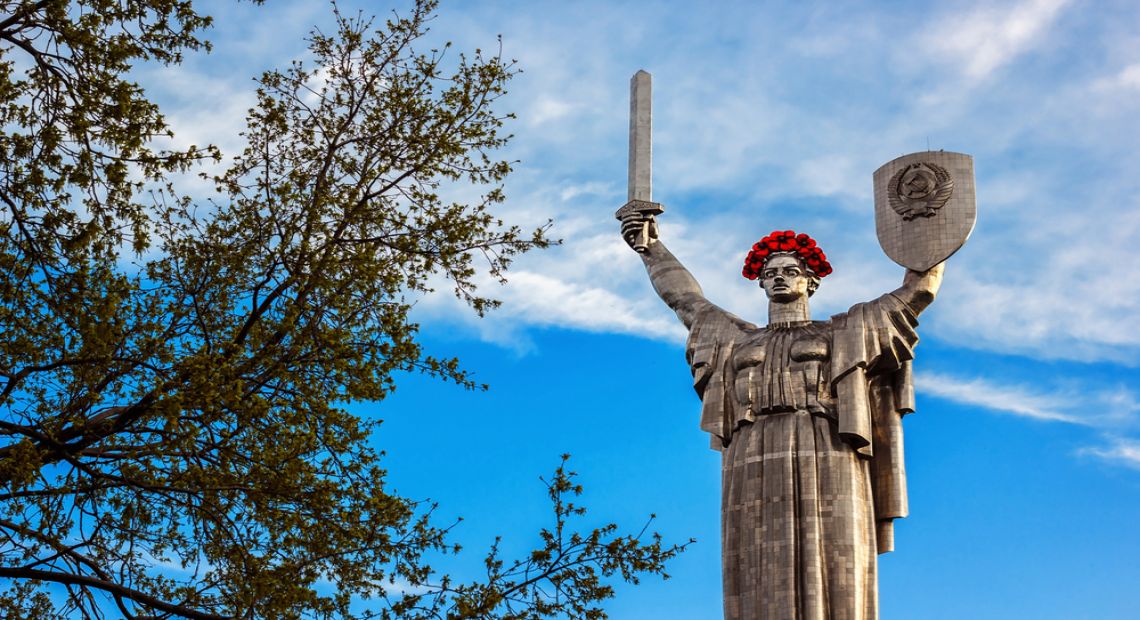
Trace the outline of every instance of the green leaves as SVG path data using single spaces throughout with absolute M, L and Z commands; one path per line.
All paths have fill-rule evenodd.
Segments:
M 616 575 L 631 583 L 638 583 L 642 574 L 656 574 L 668 579 L 664 564 L 683 551 L 693 540 L 681 545 L 664 545 L 659 534 L 646 535 L 653 518 L 636 534 L 618 535 L 618 525 L 612 523 L 583 534 L 572 530 L 573 522 L 587 513 L 586 509 L 573 501 L 583 493 L 583 487 L 575 481 L 576 474 L 566 468 L 569 455 L 563 455 L 562 462 L 546 485 L 553 509 L 554 527 L 539 532 L 544 545 L 530 553 L 529 558 L 508 564 L 499 559 L 497 545 L 486 558 L 487 577 L 484 582 L 456 588 L 450 592 L 448 618 L 479 618 L 509 620 L 534 620 L 553 617 L 587 620 L 607 618 L 601 604 L 615 594 L 608 580 Z
M 184 52 L 208 48 L 199 33 L 211 23 L 186 0 L 0 0 L 0 160 L 0 392 L 0 575 L 16 580 L 0 601 L 31 616 L 100 617 L 110 608 L 123 617 L 250 618 L 405 617 L 602 618 L 598 602 L 613 594 L 605 579 L 658 572 L 680 549 L 617 534 L 614 525 L 581 536 L 565 529 L 584 511 L 569 500 L 582 491 L 562 467 L 549 484 L 556 524 L 526 561 L 505 564 L 493 550 L 485 582 L 430 588 L 429 555 L 451 549 L 423 506 L 389 493 L 369 439 L 379 424 L 345 412 L 343 403 L 380 400 L 395 387 L 395 372 L 412 370 L 478 388 L 456 360 L 426 355 L 408 314 L 415 298 L 447 285 L 479 314 L 496 305 L 475 286 L 485 274 L 500 279 L 516 254 L 549 245 L 543 230 L 525 231 L 503 224 L 494 214 L 510 164 L 495 155 L 508 138 L 494 106 L 516 69 L 498 56 L 415 49 L 437 3 L 419 0 L 408 14 L 378 25 L 359 16 L 336 15 L 336 32 L 310 34 L 313 62 L 263 74 L 244 134 L 248 145 L 214 181 L 213 198 L 182 196 L 167 178 L 219 153 L 211 147 L 163 152 L 153 146 L 170 128 L 128 70 L 139 62 L 177 63 Z M 34 583 L 64 584 L 67 593 L 53 611 Z M 354 601 L 369 596 L 386 601 L 383 608 L 357 613 Z M 407 598 L 390 591 L 393 578 L 413 587 Z
M 141 61 L 179 62 L 183 50 L 198 50 L 206 45 L 196 35 L 210 20 L 193 12 L 190 2 L 173 0 L 39 0 L 8 0 L 0 12 L 8 17 L 0 22 L 0 44 L 4 45 L 0 110 L 0 200 L 10 220 L 22 229 L 18 247 L 27 259 L 51 268 L 87 247 L 101 255 L 113 253 L 125 238 L 140 252 L 147 247 L 147 218 L 144 206 L 133 199 L 143 180 L 155 180 L 172 171 L 184 170 L 198 160 L 218 155 L 210 149 L 173 152 L 151 150 L 151 140 L 170 133 L 157 107 L 128 76 L 131 66 Z M 29 67 L 21 80 L 13 70 L 16 60 Z
M 415 583 L 420 586 L 416 591 L 389 598 L 389 606 L 377 616 L 384 619 L 511 620 L 538 620 L 548 618 L 565 618 L 573 620 L 595 620 L 607 618 L 601 603 L 614 596 L 613 581 L 617 578 L 636 584 L 642 574 L 655 574 L 667 579 L 665 564 L 685 550 L 692 540 L 680 545 L 665 545 L 658 534 L 647 534 L 652 517 L 638 533 L 619 535 L 617 525 L 611 523 L 584 533 L 574 530 L 577 523 L 586 513 L 586 509 L 573 501 L 585 490 L 575 480 L 576 474 L 566 468 L 569 455 L 563 455 L 562 462 L 549 480 L 544 480 L 551 503 L 553 524 L 539 533 L 541 545 L 519 560 L 507 561 L 502 558 L 498 538 L 484 561 L 485 575 L 481 580 L 458 584 L 446 575 L 434 583 L 426 573 Z

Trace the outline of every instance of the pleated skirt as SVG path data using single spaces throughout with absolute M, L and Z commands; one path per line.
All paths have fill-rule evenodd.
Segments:
M 722 540 L 725 620 L 874 620 L 878 618 L 875 536 L 869 465 L 841 440 L 832 420 L 803 411 L 763 415 L 737 429 L 723 455 L 722 502 Z

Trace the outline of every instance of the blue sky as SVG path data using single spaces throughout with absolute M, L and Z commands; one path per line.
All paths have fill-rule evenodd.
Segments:
M 683 356 L 684 330 L 652 291 L 637 257 L 621 242 L 611 213 L 625 201 L 628 79 L 641 67 L 654 74 L 654 197 L 665 204 L 661 235 L 715 302 L 755 322 L 765 321 L 765 296 L 738 272 L 749 245 L 774 228 L 810 232 L 836 267 L 811 303 L 818 319 L 897 287 L 903 270 L 886 258 L 875 240 L 870 173 L 898 155 L 929 148 L 971 153 L 975 160 L 979 222 L 968 244 L 949 261 L 941 295 L 922 317 L 917 363 L 918 412 L 905 420 L 912 516 L 897 526 L 896 552 L 880 558 L 880 599 L 883 618 L 1131 618 L 1140 606 L 1140 372 L 1140 278 L 1134 253 L 1140 241 L 1140 6 L 1131 0 L 906 3 L 445 1 L 430 37 L 462 49 L 498 47 L 522 69 L 501 108 L 518 114 L 507 156 L 518 160 L 503 211 L 510 223 L 537 226 L 551 218 L 562 246 L 519 259 L 504 286 L 486 284 L 504 307 L 480 320 L 444 290 L 417 302 L 416 315 L 432 353 L 457 356 L 492 389 L 477 394 L 409 375 L 392 398 L 354 410 L 386 420 L 376 444 L 386 452 L 392 482 L 404 495 L 438 500 L 441 521 L 464 516 L 454 536 L 470 550 L 451 566 L 468 571 L 498 533 L 509 550 L 527 550 L 546 518 L 540 481 L 567 451 L 586 488 L 587 525 L 614 520 L 635 531 L 652 511 L 667 539 L 699 541 L 671 566 L 672 580 L 623 589 L 608 608 L 612 618 L 720 618 L 719 458 L 697 426 L 698 405 Z M 162 102 L 181 143 L 215 143 L 234 155 L 256 73 L 305 56 L 303 36 L 311 26 L 330 24 L 328 4 L 280 0 L 259 8 L 218 0 L 201 4 L 218 18 L 214 53 L 172 69 L 139 68 L 139 80 Z M 385 14 L 390 4 L 345 1 L 341 10 Z

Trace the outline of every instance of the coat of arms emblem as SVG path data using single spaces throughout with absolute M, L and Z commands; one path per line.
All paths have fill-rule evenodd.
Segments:
M 935 215 L 940 208 L 946 204 L 953 192 L 954 180 L 945 168 L 932 163 L 920 162 L 903 167 L 891 178 L 888 189 L 888 197 L 890 205 L 905 220 L 910 220 L 916 217 L 930 217 Z

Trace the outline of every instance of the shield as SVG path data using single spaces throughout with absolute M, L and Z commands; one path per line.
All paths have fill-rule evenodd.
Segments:
M 876 230 L 880 244 L 887 255 L 898 264 L 917 271 L 925 271 L 945 260 L 963 246 L 973 229 L 976 221 L 976 205 L 973 162 L 971 155 L 941 151 L 926 151 L 902 156 L 883 165 L 873 173 Z

